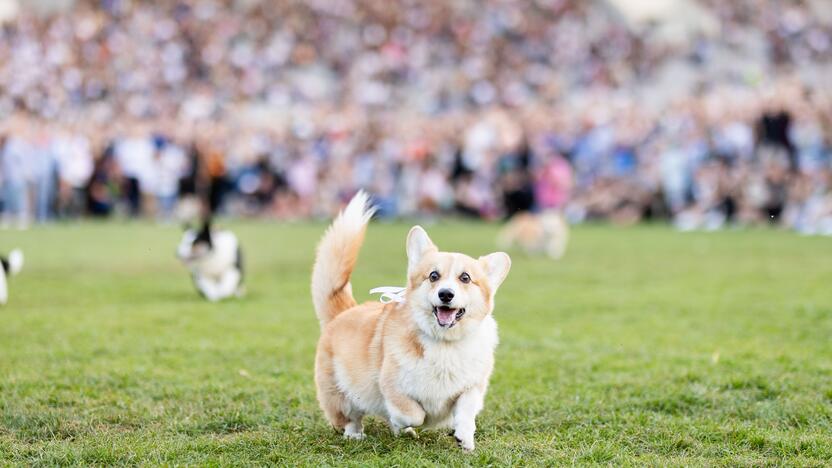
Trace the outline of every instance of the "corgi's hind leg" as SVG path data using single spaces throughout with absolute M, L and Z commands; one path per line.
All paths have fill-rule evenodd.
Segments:
M 316 361 L 316 373 L 315 377 L 319 404 L 330 424 L 336 429 L 343 432 L 345 438 L 364 439 L 363 424 L 363 412 L 353 409 L 337 385 L 331 358 L 319 352 Z
M 335 428 L 339 430 L 343 430 L 349 421 L 347 417 L 342 410 L 344 405 L 344 397 L 338 388 L 335 380 L 334 371 L 331 360 L 328 356 L 324 357 L 319 353 L 316 360 L 315 379 L 319 404 L 325 415 L 329 423 Z

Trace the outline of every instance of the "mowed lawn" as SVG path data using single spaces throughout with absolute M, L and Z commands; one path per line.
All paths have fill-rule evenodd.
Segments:
M 314 396 L 313 359 L 318 327 L 309 299 L 308 282 L 314 247 L 324 224 L 231 223 L 243 241 L 248 263 L 248 297 L 215 305 L 200 300 L 173 254 L 180 232 L 177 227 L 127 223 L 58 225 L 22 232 L 0 231 L 0 251 L 22 246 L 28 259 L 23 275 L 12 280 L 10 304 L 0 310 L 0 464 L 381 465 L 560 465 L 564 464 L 657 465 L 829 465 L 832 461 L 832 239 L 808 238 L 773 230 L 681 234 L 660 226 L 620 229 L 603 226 L 577 227 L 566 259 L 557 263 L 512 252 L 513 268 L 497 297 L 496 316 L 502 330 L 495 371 L 478 426 L 476 452 L 465 455 L 444 431 L 422 432 L 419 439 L 394 438 L 380 420 L 369 420 L 365 441 L 346 441 L 326 425 Z M 358 300 L 368 300 L 371 287 L 403 284 L 405 274 L 404 240 L 409 224 L 372 223 L 353 283 Z M 493 251 L 497 225 L 446 222 L 426 227 L 441 248 L 479 255 Z

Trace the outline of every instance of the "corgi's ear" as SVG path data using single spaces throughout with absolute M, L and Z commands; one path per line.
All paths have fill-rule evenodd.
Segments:
M 407 236 L 406 249 L 408 260 L 408 272 L 411 272 L 419 263 L 426 253 L 433 252 L 438 250 L 425 231 L 422 227 L 417 225 L 412 228 Z
M 496 252 L 479 258 L 479 261 L 486 272 L 490 286 L 494 292 L 502 283 L 505 279 L 511 267 L 511 260 L 508 254 L 501 252 Z

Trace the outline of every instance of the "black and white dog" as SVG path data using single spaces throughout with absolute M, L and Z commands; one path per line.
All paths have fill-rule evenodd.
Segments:
M 2 265 L 2 272 L 0 272 L 0 305 L 6 305 L 8 298 L 8 278 L 17 274 L 21 271 L 24 261 L 24 257 L 22 251 L 18 249 L 14 249 L 9 253 L 8 257 L 0 257 L 0 265 Z
M 195 287 L 202 296 L 213 302 L 232 297 L 240 297 L 244 294 L 243 279 L 243 264 L 242 253 L 238 239 L 232 232 L 225 230 L 212 230 L 210 218 L 204 222 L 200 230 L 186 228 L 177 250 L 177 256 L 190 270 Z

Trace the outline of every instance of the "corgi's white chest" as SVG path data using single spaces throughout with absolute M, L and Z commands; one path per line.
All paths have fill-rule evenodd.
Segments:
M 494 363 L 494 352 L 497 342 L 496 324 L 489 316 L 475 335 L 456 342 L 423 342 L 423 357 L 404 363 L 400 378 L 401 389 L 412 398 L 421 403 L 427 413 L 435 415 L 446 412 L 453 401 L 461 392 L 478 385 L 489 378 Z

